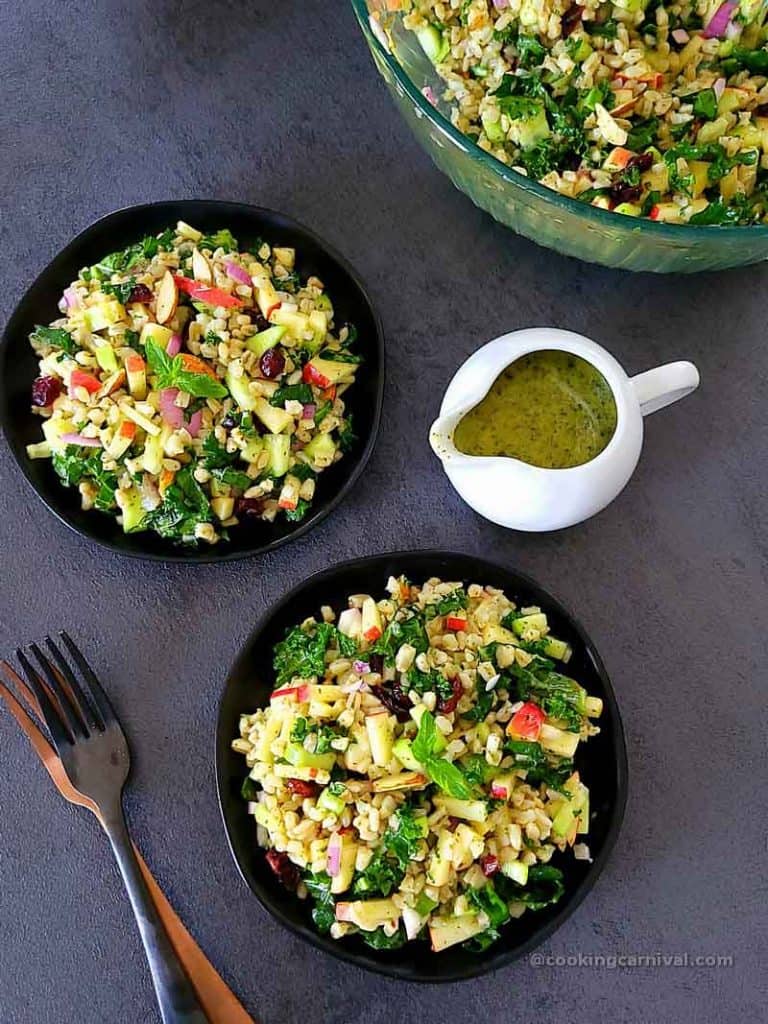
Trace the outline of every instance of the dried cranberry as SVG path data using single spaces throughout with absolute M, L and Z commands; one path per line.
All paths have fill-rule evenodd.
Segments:
M 259 361 L 259 367 L 262 375 L 266 378 L 270 379 L 275 378 L 281 375 L 285 368 L 285 356 L 275 348 L 270 348 L 261 357 Z
M 642 188 L 640 184 L 632 186 L 617 182 L 610 188 L 610 195 L 611 199 L 615 204 L 626 203 L 632 203 L 639 199 L 642 193 Z
M 319 785 L 314 782 L 301 780 L 294 778 L 290 778 L 286 780 L 286 785 L 290 792 L 297 794 L 303 797 L 313 797 L 317 795 L 320 789 Z
M 371 691 L 391 713 L 395 715 L 400 722 L 407 722 L 410 718 L 411 701 L 400 685 L 396 682 L 391 684 L 371 686 Z
M 653 164 L 653 153 L 643 153 L 641 154 L 637 154 L 631 157 L 626 166 L 627 169 L 636 167 L 642 172 L 649 170 Z
M 575 29 L 582 19 L 584 9 L 578 5 L 573 5 L 563 16 L 561 20 L 563 37 L 568 37 Z
M 256 306 L 255 308 L 250 311 L 249 315 L 254 325 L 259 332 L 266 330 L 273 326 Z
M 480 865 L 484 875 L 489 878 L 499 870 L 499 863 L 497 857 L 493 855 L 485 855 L 480 860 Z
M 447 829 L 452 832 L 455 831 L 458 826 L 461 822 L 459 818 L 453 816 L 449 816 L 447 820 Z
M 251 520 L 262 516 L 265 504 L 263 499 L 259 498 L 249 498 L 241 497 L 236 500 L 234 512 L 237 517 L 244 517 Z
M 379 653 L 373 653 L 368 656 L 368 663 L 372 673 L 376 673 L 380 675 L 383 673 L 384 663 L 384 656 Z
M 463 693 L 463 688 L 458 676 L 451 680 L 452 692 L 451 697 L 447 698 L 441 696 L 438 700 L 437 707 L 439 711 L 446 714 L 454 712 Z
M 128 300 L 129 303 L 150 303 L 153 297 L 153 294 L 149 287 L 143 284 L 136 284 L 132 290 Z
M 756 107 L 753 113 L 757 116 L 763 117 L 768 116 L 768 103 L 766 104 L 762 104 Z
M 232 414 L 228 414 L 222 419 L 221 424 L 226 430 L 230 430 L 234 428 L 237 424 L 237 420 Z
M 269 850 L 266 854 L 266 860 L 272 870 L 286 889 L 293 890 L 297 888 L 300 878 L 298 868 L 290 860 L 286 853 L 273 850 Z
M 31 393 L 31 404 L 38 407 L 46 407 L 51 405 L 62 392 L 62 382 L 57 378 L 49 376 L 42 376 L 37 378 L 33 381 Z

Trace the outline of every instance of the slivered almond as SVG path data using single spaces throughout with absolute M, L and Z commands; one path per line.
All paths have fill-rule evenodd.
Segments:
M 156 319 L 159 324 L 165 324 L 172 318 L 176 310 L 178 302 L 178 289 L 171 273 L 168 269 L 164 275 L 158 288 L 156 306 Z
M 213 278 L 212 269 L 208 260 L 200 251 L 195 248 L 192 254 L 192 268 L 194 279 L 211 285 Z

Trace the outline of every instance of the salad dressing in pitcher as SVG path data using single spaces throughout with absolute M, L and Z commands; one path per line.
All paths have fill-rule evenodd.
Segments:
M 582 465 L 592 460 L 606 447 L 614 434 L 617 422 L 616 402 L 605 377 L 588 361 L 573 353 L 548 349 L 531 352 L 514 361 L 497 376 L 486 396 L 459 421 L 454 434 L 454 444 L 459 451 L 470 456 L 497 456 L 515 458 L 531 465 L 549 469 L 562 469 Z

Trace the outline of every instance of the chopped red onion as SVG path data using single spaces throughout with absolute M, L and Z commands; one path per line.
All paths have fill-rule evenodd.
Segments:
M 79 445 L 89 447 L 102 447 L 101 442 L 98 438 L 89 437 L 76 432 L 70 432 L 60 435 L 62 441 L 69 444 Z
M 337 876 L 340 870 L 341 856 L 341 844 L 338 842 L 334 843 L 332 839 L 328 844 L 327 861 L 326 865 L 328 874 L 332 878 Z
M 196 410 L 191 416 L 185 425 L 188 432 L 193 438 L 198 436 L 202 422 L 202 410 Z
M 176 399 L 180 391 L 175 388 L 165 388 L 160 393 L 160 412 L 163 420 L 175 429 L 179 429 L 185 425 L 184 410 L 175 404 Z
M 371 669 L 369 663 L 365 662 L 361 660 L 355 660 L 353 663 L 353 668 L 358 674 L 362 675 L 370 673 Z
M 69 286 L 63 293 L 67 308 L 67 309 L 71 310 L 80 308 L 81 304 L 79 296 L 74 286 Z
M 689 34 L 683 27 L 672 30 L 671 35 L 675 42 L 682 45 L 686 43 L 691 39 Z
M 313 420 L 316 413 L 317 407 L 315 403 L 305 403 L 303 407 L 302 415 L 302 419 L 307 420 Z
M 181 349 L 182 340 L 180 334 L 173 334 L 166 345 L 166 354 L 172 357 L 178 355 Z
M 493 0 L 493 6 L 498 10 L 502 10 L 508 7 L 508 0 Z
M 423 96 L 434 106 L 437 106 L 437 98 L 434 93 L 434 92 L 430 86 L 425 86 L 421 91 Z
M 722 77 L 716 80 L 713 86 L 713 90 L 716 97 L 719 100 L 722 96 L 726 86 L 726 79 Z
M 717 10 L 704 29 L 703 34 L 704 38 L 708 38 L 721 37 L 725 33 L 731 18 L 738 5 L 734 0 L 726 0 Z
M 252 282 L 251 278 L 245 270 L 232 260 L 226 260 L 224 266 L 229 277 L 238 282 L 245 285 L 252 286 Z

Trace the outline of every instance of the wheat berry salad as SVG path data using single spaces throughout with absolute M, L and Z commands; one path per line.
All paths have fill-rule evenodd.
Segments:
M 386 9 L 404 11 L 403 24 L 414 32 L 445 85 L 442 97 L 423 89 L 428 100 L 448 102 L 453 124 L 499 160 L 565 196 L 625 215 L 672 223 L 753 225 L 768 221 L 768 28 L 764 25 L 768 7 L 762 0 L 616 0 L 390 0 Z
M 244 755 L 248 773 L 241 792 L 256 822 L 255 838 L 280 883 L 311 903 L 315 928 L 338 940 L 355 933 L 375 949 L 392 949 L 417 940 L 428 940 L 436 953 L 458 944 L 480 953 L 498 940 L 504 923 L 557 902 L 565 890 L 558 857 L 589 859 L 589 788 L 574 767 L 576 748 L 595 734 L 603 703 L 566 674 L 570 646 L 550 634 L 546 616 L 538 607 L 517 608 L 500 589 L 430 579 L 420 587 L 403 578 L 389 578 L 385 599 L 356 593 L 338 614 L 330 607 L 290 629 L 274 650 L 275 689 L 266 708 L 242 716 L 233 749 Z
M 117 517 L 125 532 L 150 531 L 181 545 L 213 545 L 228 538 L 228 529 L 276 519 L 301 520 L 311 508 L 317 475 L 343 457 L 355 439 L 343 397 L 360 370 L 354 325 L 335 323 L 332 297 L 317 276 L 301 280 L 295 269 L 297 251 L 261 240 L 244 250 L 226 227 L 207 235 L 182 221 L 156 236 L 149 236 L 84 268 L 62 294 L 59 319 L 35 329 L 29 339 L 39 359 L 39 375 L 32 384 L 31 405 L 41 418 L 42 440 L 26 449 L 30 459 L 50 459 L 64 486 L 79 488 L 83 508 Z

